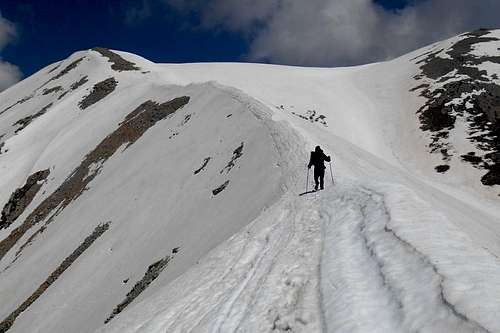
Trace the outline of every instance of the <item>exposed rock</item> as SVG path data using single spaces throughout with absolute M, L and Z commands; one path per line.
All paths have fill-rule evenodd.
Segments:
M 59 68 L 62 62 L 61 62 L 48 71 L 49 74 L 53 72 Z
M 35 291 L 16 309 L 0 323 L 0 333 L 3 333 L 8 331 L 14 323 L 17 317 L 26 310 L 60 277 L 73 263 L 78 257 L 82 254 L 105 232 L 109 229 L 110 222 L 107 222 L 96 227 L 90 235 L 86 237 L 82 243 L 67 257 L 63 261 Z
M 103 56 L 108 58 L 108 61 L 112 63 L 111 68 L 116 71 L 126 71 L 139 70 L 140 68 L 135 65 L 136 64 L 126 60 L 119 55 L 113 52 L 106 48 L 98 47 L 96 47 L 91 50 L 98 52 L 99 53 Z
M 72 84 L 71 84 L 70 88 L 71 90 L 75 90 L 79 88 L 79 87 L 83 85 L 87 82 L 88 82 L 88 76 L 86 75 L 81 78 L 81 79 L 77 81 Z
M 47 95 L 51 93 L 57 92 L 63 90 L 62 86 L 54 86 L 56 87 L 45 89 L 44 89 L 42 93 L 43 95 Z
M 14 126 L 19 125 L 17 126 L 21 126 L 15 130 L 15 134 L 21 131 L 25 128 L 35 119 L 41 116 L 46 113 L 46 112 L 53 104 L 54 103 L 50 103 L 41 109 L 41 110 L 34 114 L 23 118 L 17 121 L 12 125 Z
M 79 106 L 81 109 L 85 109 L 90 106 L 96 103 L 114 91 L 118 83 L 113 77 L 111 77 L 94 85 L 91 92 L 86 96 L 79 102 Z
M 50 172 L 47 168 L 46 170 L 36 172 L 28 177 L 25 184 L 22 187 L 15 190 L 10 197 L 8 201 L 3 207 L 0 218 L 0 229 L 4 229 L 9 227 L 24 211 L 31 202 L 42 186 L 41 182 L 47 179 Z
M 477 156 L 476 156 L 474 152 L 469 152 L 469 153 L 465 155 L 461 155 L 461 158 L 462 160 L 470 163 L 476 165 L 481 163 L 483 159 L 481 157 Z
M 208 157 L 204 159 L 202 166 L 198 169 L 194 171 L 194 173 L 195 175 L 202 171 L 206 166 L 210 160 L 211 158 L 212 157 Z
M 182 121 L 179 126 L 183 126 L 188 123 L 191 118 L 191 114 L 187 114 L 189 115 L 186 115 L 184 119 Z
M 83 57 L 77 59 L 68 65 L 60 72 L 49 80 L 47 83 L 58 79 L 65 75 L 77 67 L 80 62 L 85 58 Z
M 227 180 L 227 181 L 212 191 L 212 192 L 214 196 L 218 194 L 224 190 L 227 186 L 229 184 L 229 180 Z
M 30 237 L 21 247 L 21 251 L 26 245 L 31 243 L 58 214 L 66 208 L 72 201 L 77 199 L 87 188 L 88 184 L 97 176 L 106 160 L 110 158 L 115 152 L 125 144 L 129 146 L 136 142 L 145 132 L 159 121 L 166 118 L 189 102 L 189 97 L 182 96 L 160 104 L 149 100 L 143 103 L 130 113 L 114 132 L 110 134 L 103 140 L 88 154 L 80 164 L 61 185 L 35 208 L 19 226 L 0 242 L 0 260 L 6 254 L 27 231 L 40 222 L 46 219 L 44 226 L 35 232 Z
M 81 79 L 71 84 L 70 89 L 66 91 L 58 97 L 59 100 L 63 98 L 68 93 L 77 89 L 81 86 L 88 82 L 88 76 L 83 76 Z
M 437 132 L 441 131 L 445 129 L 450 129 L 454 127 L 456 117 L 452 115 L 450 111 L 451 107 L 445 106 L 446 100 L 439 100 L 434 103 L 427 106 L 427 108 L 420 113 L 419 117 L 421 124 L 421 129 L 425 131 Z M 439 134 L 443 136 L 442 132 Z
M 28 96 L 26 96 L 19 100 L 14 103 L 1 111 L 0 110 L 0 115 L 4 113 L 10 109 L 16 106 L 24 103 L 31 99 L 34 96 L 32 95 Z
M 172 258 L 171 256 L 166 256 L 166 257 L 150 265 L 147 270 L 142 279 L 137 282 L 132 289 L 132 290 L 127 293 L 125 299 L 113 309 L 112 314 L 106 319 L 104 323 L 107 323 L 112 320 L 115 316 L 121 312 L 151 284 L 160 274 L 168 264 Z
M 494 78 L 488 76 L 486 71 L 477 69 L 477 66 L 487 61 L 500 64 L 500 56 L 478 56 L 471 54 L 475 44 L 499 40 L 495 37 L 487 37 L 489 30 L 482 29 L 462 35 L 463 38 L 446 51 L 447 58 L 438 57 L 442 49 L 429 53 L 416 64 L 421 64 L 422 75 L 417 75 L 417 79 L 428 78 L 433 80 L 441 85 L 437 90 L 427 83 L 415 87 L 412 91 L 422 89 L 420 95 L 428 99 L 426 103 L 417 113 L 421 124 L 421 130 L 431 133 L 431 141 L 429 145 L 431 152 L 442 152 L 443 161 L 449 161 L 451 156 L 449 152 L 454 150 L 449 141 L 449 132 L 453 129 L 458 118 L 466 122 L 468 135 L 468 139 L 483 155 L 474 156 L 466 155 L 461 151 L 461 160 L 466 162 L 477 168 L 486 169 L 488 173 L 480 179 L 484 185 L 500 185 L 500 160 L 492 158 L 500 151 L 500 86 L 493 82 Z
M 225 170 L 227 174 L 235 165 L 236 160 L 240 158 L 243 154 L 243 149 L 244 143 L 242 142 L 240 146 L 233 151 L 233 155 L 231 159 L 228 163 L 220 172 L 220 174 L 222 174 Z
M 307 110 L 305 115 L 294 112 L 292 112 L 292 114 L 298 117 L 308 121 L 312 123 L 318 122 L 325 126 L 326 127 L 327 126 L 326 117 L 325 115 L 317 113 L 317 111 L 313 110 Z M 278 108 L 283 111 L 283 105 L 282 105 Z
M 448 171 L 450 168 L 450 166 L 448 165 L 439 165 L 435 167 L 436 172 L 440 173 L 444 173 Z

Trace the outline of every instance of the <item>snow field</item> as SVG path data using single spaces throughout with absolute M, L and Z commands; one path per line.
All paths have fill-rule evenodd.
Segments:
M 47 88 L 60 83 L 65 89 L 84 74 L 89 74 L 89 84 L 69 94 L 16 136 L 10 124 L 56 99 L 37 93 L 35 97 L 0 116 L 0 135 L 4 132 L 8 153 L 0 157 L 0 204 L 33 172 L 50 167 L 50 179 L 16 223 L 14 228 L 78 166 L 84 156 L 113 131 L 129 112 L 148 99 L 160 102 L 188 94 L 190 102 L 178 112 L 154 125 L 134 144 L 115 153 L 109 160 L 91 166 L 100 173 L 83 193 L 63 211 L 11 266 L 18 244 L 0 263 L 0 298 L 9 300 L 0 306 L 1 320 L 25 299 L 98 223 L 111 220 L 110 229 L 94 244 L 16 321 L 10 332 L 370 332 L 500 332 L 500 279 L 500 207 L 487 190 L 471 185 L 472 173 L 459 169 L 446 178 L 434 173 L 436 158 L 424 150 L 426 139 L 419 129 L 415 113 L 423 98 L 408 92 L 416 83 L 410 79 L 418 69 L 409 59 L 424 51 L 420 50 L 394 61 L 352 68 L 328 69 L 251 64 L 206 64 L 158 65 L 125 52 L 116 52 L 141 67 L 141 72 L 112 72 L 107 61 L 92 51 L 76 54 L 62 63 L 61 68 L 85 54 L 80 67 Z M 331 186 L 327 168 L 325 191 L 298 196 L 303 190 L 309 152 L 318 143 L 332 156 L 336 184 Z M 102 322 L 144 274 L 148 266 L 177 248 L 181 248 L 156 281 L 108 324 Z M 76 105 L 95 83 L 115 76 L 119 86 L 111 95 L 82 112 Z M 2 94 L 1 106 L 12 104 L 27 90 L 35 89 L 49 77 L 46 69 Z M 325 117 L 327 125 L 297 117 L 312 110 Z M 425 49 L 434 50 L 451 45 L 449 40 Z M 243 155 L 234 160 L 235 149 L 243 143 Z M 228 186 L 216 195 L 211 191 L 228 181 Z M 199 174 L 193 174 L 209 156 L 209 161 Z M 0 230 L 1 240 L 12 230 Z M 24 242 L 42 223 L 25 235 Z

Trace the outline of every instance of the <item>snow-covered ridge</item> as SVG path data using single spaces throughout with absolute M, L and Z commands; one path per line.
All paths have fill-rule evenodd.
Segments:
M 434 167 L 441 164 L 442 155 L 432 154 L 422 114 L 447 88 L 445 80 L 484 80 L 468 76 L 472 67 L 481 69 L 484 62 L 464 64 L 435 78 L 423 69 L 437 58 L 455 61 L 448 51 L 476 37 L 467 52 L 494 61 L 492 42 L 496 44 L 496 31 L 459 36 L 391 61 L 358 67 L 329 69 L 253 64 L 155 64 L 133 54 L 99 48 L 75 53 L 67 59 L 46 68 L 0 94 L 0 209 L 0 331 L 17 332 L 262 332 L 279 331 L 312 332 L 500 331 L 498 298 L 500 287 L 494 278 L 500 274 L 500 210 L 497 186 L 484 186 L 480 180 L 485 172 L 455 158 L 470 145 L 458 135 L 470 130 L 456 123 L 447 143 L 449 172 L 436 174 Z M 296 196 L 305 191 L 308 151 L 318 143 L 333 157 L 333 172 L 337 184 L 321 192 Z M 487 71 L 489 88 L 495 85 L 494 73 Z M 474 90 L 465 100 L 470 101 L 484 93 Z M 444 105 L 463 105 L 454 98 Z

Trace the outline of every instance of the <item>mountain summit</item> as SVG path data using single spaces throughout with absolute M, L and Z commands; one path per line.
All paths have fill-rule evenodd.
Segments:
M 99 47 L 76 53 L 0 93 L 0 332 L 449 332 L 500 332 L 500 199 L 500 30 L 477 30 L 431 45 L 394 60 L 357 67 L 335 68 L 312 68 L 243 63 L 158 64 L 129 53 Z M 328 166 L 324 191 L 310 193 L 312 176 L 307 169 L 308 156 L 317 144 L 333 159 Z

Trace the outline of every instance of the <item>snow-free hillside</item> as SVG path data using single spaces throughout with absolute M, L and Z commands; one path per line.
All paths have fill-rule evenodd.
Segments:
M 252 64 L 203 64 L 159 65 L 127 53 L 98 48 L 73 54 L 70 58 L 46 68 L 0 94 L 0 283 L 0 332 L 401 332 L 500 332 L 500 212 L 497 161 L 500 98 L 498 56 L 500 31 L 480 31 L 443 41 L 388 62 L 357 67 L 329 69 Z M 333 156 L 334 186 L 328 177 L 325 191 L 305 194 L 308 154 L 317 143 Z

